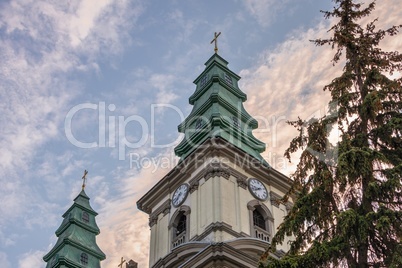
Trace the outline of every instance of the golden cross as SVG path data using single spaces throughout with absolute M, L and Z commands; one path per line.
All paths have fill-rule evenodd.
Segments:
M 214 50 L 216 54 L 218 52 L 217 41 L 218 36 L 222 33 L 221 32 L 217 33 L 216 31 L 214 34 L 214 38 L 210 43 L 211 45 L 214 41 L 215 42 L 215 46 Z
M 123 267 L 123 263 L 127 261 L 122 258 L 124 257 L 121 257 L 121 260 L 119 265 L 117 266 L 122 268 Z
M 83 182 L 82 186 L 82 190 L 84 190 L 85 186 L 86 178 L 87 180 L 86 176 L 88 173 L 88 171 L 86 170 L 84 170 L 84 175 L 82 177 Z

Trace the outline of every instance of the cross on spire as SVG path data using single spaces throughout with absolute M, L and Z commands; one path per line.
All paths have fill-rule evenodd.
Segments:
M 214 34 L 214 38 L 210 43 L 210 44 L 215 43 L 215 47 L 214 50 L 216 54 L 218 52 L 217 41 L 218 36 L 222 33 L 220 31 L 219 33 L 215 32 Z
M 127 261 L 122 258 L 124 257 L 121 257 L 121 260 L 119 265 L 117 266 L 121 268 L 123 267 L 123 263 Z
M 86 185 L 85 184 L 87 179 L 86 176 L 88 173 L 88 171 L 86 170 L 84 170 L 84 175 L 82 177 L 83 183 L 82 185 L 82 189 L 83 191 Z

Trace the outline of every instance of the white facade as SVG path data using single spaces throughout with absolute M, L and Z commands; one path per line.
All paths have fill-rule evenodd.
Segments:
M 211 143 L 211 145 L 199 150 L 185 163 L 180 164 L 167 175 L 138 202 L 139 208 L 150 214 L 151 237 L 150 246 L 150 267 L 170 267 L 162 265 L 160 260 L 169 259 L 173 249 L 188 243 L 194 244 L 198 243 L 211 244 L 245 238 L 261 239 L 267 246 L 275 231 L 284 218 L 291 203 L 281 204 L 277 200 L 285 194 L 289 186 L 289 179 L 273 169 L 257 163 L 253 158 L 221 139 L 214 139 L 226 146 L 216 149 L 216 141 Z M 267 200 L 259 200 L 251 194 L 247 183 L 250 178 L 255 178 L 263 183 L 269 194 Z M 188 184 L 188 194 L 182 204 L 176 208 L 172 203 L 174 191 L 182 184 Z M 266 221 L 265 228 L 256 227 L 253 222 L 253 211 L 257 206 Z M 178 235 L 177 227 L 178 217 L 185 218 L 185 230 Z M 252 256 L 257 260 L 264 249 L 260 249 Z M 280 249 L 287 251 L 287 240 Z

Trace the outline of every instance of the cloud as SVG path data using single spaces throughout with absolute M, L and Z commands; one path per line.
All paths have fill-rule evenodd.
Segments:
M 401 19 L 402 13 L 401 9 L 397 8 L 392 8 L 401 3 L 397 0 L 391 0 L 389 1 L 377 1 L 375 6 L 375 10 L 373 12 L 370 17 L 363 18 L 363 22 L 366 23 L 378 17 L 378 21 L 376 24 L 378 29 L 380 28 L 385 29 L 389 28 L 393 26 L 401 25 Z M 399 36 L 386 37 L 381 44 L 381 48 L 386 51 L 402 51 L 402 40 L 401 33 L 399 33 Z
M 343 67 L 342 62 L 334 66 L 331 62 L 334 52 L 329 46 L 317 47 L 309 41 L 318 38 L 324 38 L 328 35 L 327 31 L 334 22 L 325 21 L 315 27 L 306 31 L 296 31 L 290 34 L 286 40 L 273 49 L 267 50 L 261 54 L 259 61 L 253 68 L 241 70 L 240 75 L 242 76 L 241 87 L 248 95 L 248 100 L 245 105 L 250 114 L 259 119 L 260 128 L 254 131 L 255 135 L 267 144 L 267 149 L 264 156 L 273 167 L 286 174 L 290 174 L 295 168 L 299 154 L 292 155 L 293 164 L 289 164 L 283 155 L 291 140 L 297 133 L 294 128 L 286 124 L 286 120 L 296 120 L 299 115 L 303 119 L 325 115 L 330 97 L 329 92 L 324 92 L 322 88 L 340 74 Z M 364 23 L 378 16 L 381 18 L 377 24 L 379 28 L 388 27 L 398 21 L 402 15 L 402 11 L 398 9 L 390 9 L 388 4 L 377 2 L 377 8 L 370 18 L 365 18 Z M 381 45 L 384 49 L 401 50 L 402 46 L 399 38 L 385 39 Z
M 148 168 L 143 168 L 139 170 L 131 169 L 126 172 L 122 176 L 114 178 L 118 183 L 118 193 L 115 198 L 109 198 L 102 203 L 98 203 L 101 208 L 98 213 L 97 221 L 102 233 L 97 237 L 98 244 L 103 251 L 107 253 L 107 259 L 102 262 L 102 267 L 109 268 L 115 267 L 122 256 L 127 260 L 132 259 L 139 263 L 139 267 L 148 267 L 148 261 L 150 234 L 148 223 L 148 215 L 140 211 L 136 208 L 136 202 L 141 197 L 158 181 L 171 170 L 172 165 L 166 168 L 160 167 L 156 169 L 152 165 Z M 171 158 L 170 152 L 166 152 L 158 156 L 160 158 Z
M 325 34 L 327 26 L 323 24 L 304 32 L 296 32 L 273 50 L 267 50 L 261 56 L 258 64 L 250 69 L 240 71 L 242 89 L 247 93 L 248 99 L 245 105 L 250 114 L 259 119 L 260 127 L 254 131 L 255 135 L 267 144 L 267 149 L 264 155 L 272 166 L 282 172 L 289 174 L 287 159 L 284 159 L 283 154 L 290 141 L 296 134 L 292 127 L 286 124 L 286 120 L 296 120 L 298 116 L 306 118 L 315 114 L 324 115 L 326 105 L 329 99 L 329 94 L 322 91 L 323 86 L 339 73 L 339 68 L 333 68 L 331 64 L 332 51 L 327 49 L 315 47 L 309 40 Z
M 114 54 L 119 52 L 129 37 L 122 29 L 129 30 L 129 23 L 133 24 L 143 8 L 139 5 L 128 9 L 130 1 L 95 1 L 91 0 L 49 3 L 45 1 L 31 1 L 25 0 L 4 5 L 1 13 L 1 23 L 5 28 L 7 33 L 0 42 L 1 53 L 0 57 L 1 61 L 0 66 L 2 73 L 0 78 L 3 82 L 0 89 L 1 96 L 4 101 L 1 108 L 5 113 L 0 117 L 0 121 L 4 127 L 1 134 L 4 138 L 2 145 L 6 152 L 0 160 L 2 167 L 20 167 L 27 162 L 36 148 L 58 134 L 65 110 L 72 99 L 78 95 L 79 85 L 67 82 L 66 75 L 77 70 L 87 70 L 96 67 L 95 58 L 101 53 L 109 53 Z
M 339 74 L 341 66 L 333 67 L 331 63 L 333 51 L 327 47 L 316 47 L 308 40 L 325 36 L 329 27 L 328 23 L 322 23 L 315 28 L 305 31 L 293 32 L 286 41 L 280 44 L 274 50 L 267 50 L 262 53 L 257 63 L 251 68 L 242 70 L 239 74 L 243 77 L 241 87 L 248 95 L 249 100 L 245 104 L 247 111 L 260 120 L 260 129 L 255 131 L 256 136 L 268 144 L 265 156 L 271 164 L 276 160 L 275 167 L 284 173 L 289 174 L 294 167 L 287 164 L 280 165 L 281 158 L 290 140 L 296 134 L 292 127 L 286 124 L 284 120 L 294 120 L 300 115 L 303 119 L 314 115 L 318 116 L 325 114 L 325 107 L 329 99 L 328 93 L 322 91 L 323 86 Z M 148 215 L 135 209 L 135 202 L 160 179 L 170 169 L 160 169 L 154 174 L 151 169 L 132 170 L 115 178 L 121 188 L 116 198 L 100 199 L 98 205 L 102 208 L 99 212 L 98 221 L 102 233 L 98 236 L 98 243 L 108 256 L 106 260 L 102 262 L 102 267 L 109 268 L 115 267 L 122 256 L 127 260 L 132 259 L 140 263 L 140 267 L 148 267 L 149 234 Z M 170 81 L 170 75 L 150 74 L 151 80 L 155 87 L 163 87 L 164 78 Z M 146 149 L 141 155 L 145 157 L 152 153 Z M 169 152 L 165 152 L 162 156 L 167 156 Z M 297 155 L 295 155 L 294 161 L 297 162 Z
M 119 221 L 117 219 L 113 222 L 110 222 L 101 229 L 101 234 L 97 237 L 98 244 L 103 251 L 107 253 L 107 259 L 101 262 L 102 267 L 109 268 L 115 267 L 122 256 L 126 261 L 132 259 L 138 263 L 140 267 L 148 267 L 149 243 L 145 242 L 150 240 L 150 233 L 148 225 L 148 217 L 145 213 L 139 212 L 136 213 L 124 213 L 124 215 L 131 218 L 126 218 Z
M 159 91 L 156 95 L 156 103 L 158 104 L 162 103 L 164 104 L 168 104 L 172 102 L 178 98 L 178 94 L 177 96 L 173 91 L 172 85 L 176 78 L 173 75 L 155 74 L 151 76 L 150 80 L 150 84 Z
M 111 2 L 111 0 L 102 0 L 98 1 L 92 0 L 85 1 L 75 2 L 75 12 L 71 15 L 71 19 L 67 25 L 68 29 L 69 36 L 71 41 L 70 44 L 75 47 L 81 44 L 87 37 L 90 33 L 94 26 L 99 16 L 106 6 L 108 6 Z
M 57 194 L 69 183 L 63 181 L 79 163 L 73 160 L 59 159 L 55 157 L 63 147 L 64 125 L 64 117 L 75 98 L 86 93 L 81 82 L 74 80 L 74 73 L 99 72 L 99 60 L 101 55 L 104 61 L 111 61 L 115 55 L 121 53 L 130 42 L 129 30 L 134 26 L 143 9 L 140 1 L 116 0 L 104 0 L 64 1 L 22 0 L 2 3 L 0 13 L 0 100 L 0 126 L 0 146 L 2 150 L 0 157 L 0 201 L 2 205 L 0 209 L 0 232 L 3 246 L 14 241 L 15 229 L 11 228 L 12 222 L 19 219 L 18 229 L 38 228 L 54 224 L 60 215 L 51 216 L 60 209 L 53 202 L 62 196 Z M 38 267 L 35 262 L 21 261 L 20 265 L 27 267 Z M 43 147 L 49 143 L 58 146 Z M 35 255 L 42 254 L 37 252 L 31 252 Z M 60 175 L 58 168 L 62 170 Z
M 3 268 L 11 268 L 11 265 L 7 258 L 7 254 L 3 252 L 0 252 L 0 263 L 1 263 Z
M 37 251 L 32 251 L 25 253 L 21 256 L 19 257 L 18 266 L 20 268 L 26 268 L 39 267 L 43 267 L 44 265 L 42 258 L 46 253 L 47 252 L 35 250 Z
M 261 26 L 266 27 L 270 25 L 276 18 L 279 12 L 281 12 L 286 6 L 286 4 L 290 1 L 288 0 L 244 0 L 243 2 L 247 10 L 257 21 Z

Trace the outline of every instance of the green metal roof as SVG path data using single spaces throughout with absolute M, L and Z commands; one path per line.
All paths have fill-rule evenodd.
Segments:
M 214 54 L 205 64 L 206 68 L 194 81 L 196 88 L 195 92 L 190 96 L 189 101 L 193 108 L 190 114 L 178 127 L 178 131 L 185 134 L 184 138 L 181 142 L 175 149 L 175 153 L 183 160 L 197 148 L 206 140 L 213 137 L 219 137 L 223 138 L 268 166 L 268 163 L 264 160 L 260 154 L 265 150 L 265 144 L 254 137 L 251 130 L 258 128 L 258 122 L 248 114 L 243 105 L 247 98 L 246 94 L 242 92 L 238 85 L 240 77 L 227 67 L 228 62 L 217 54 Z
M 89 198 L 83 189 L 78 196 L 74 200 L 73 204 L 63 215 L 64 220 L 56 232 L 58 239 L 55 245 L 50 252 L 43 257 L 44 261 L 47 262 L 46 268 L 55 267 L 92 267 L 96 268 L 100 267 L 100 261 L 106 259 L 105 255 L 98 246 L 96 242 L 96 237 L 100 232 L 95 220 L 97 214 L 90 205 Z M 87 262 L 82 262 L 81 257 L 82 254 L 86 254 Z

